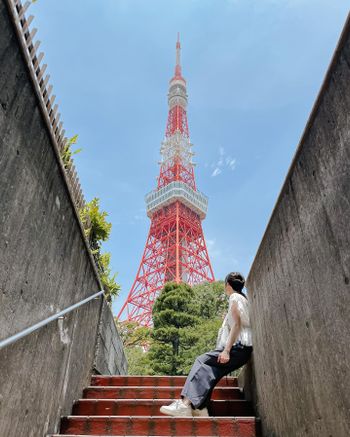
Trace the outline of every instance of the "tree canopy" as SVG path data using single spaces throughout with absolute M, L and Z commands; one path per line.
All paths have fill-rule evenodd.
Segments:
M 110 302 L 113 296 L 117 296 L 120 290 L 120 286 L 116 281 L 117 274 L 112 274 L 110 266 L 111 253 L 101 253 L 102 242 L 107 241 L 110 235 L 112 224 L 107 221 L 108 213 L 100 209 L 100 199 L 94 197 L 90 202 L 86 203 L 84 207 L 80 211 L 80 218 L 82 222 L 86 236 L 88 240 L 91 251 L 96 263 L 100 276 L 101 281 L 104 287 L 106 299 Z
M 156 300 L 153 309 L 153 324 L 154 326 L 152 334 L 153 342 L 149 351 L 150 363 L 154 373 L 161 374 L 180 375 L 184 373 L 184 368 L 186 365 L 187 352 L 196 341 L 198 337 L 195 330 L 191 329 L 199 323 L 198 307 L 194 300 L 194 291 L 186 284 L 167 283 Z
M 157 298 L 153 308 L 153 328 L 138 327 L 135 323 L 123 322 L 120 330 L 129 363 L 129 374 L 187 375 L 196 357 L 201 354 L 215 347 L 218 330 L 222 322 L 223 317 L 227 310 L 228 301 L 224 293 L 224 285 L 222 281 L 201 284 L 191 287 L 186 284 L 167 283 Z

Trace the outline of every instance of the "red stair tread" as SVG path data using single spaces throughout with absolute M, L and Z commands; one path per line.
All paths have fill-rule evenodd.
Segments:
M 179 387 L 148 387 L 130 386 L 124 387 L 102 386 L 91 386 L 84 389 L 83 394 L 83 398 L 96 399 L 170 399 L 168 400 L 180 398 L 181 388 Z M 213 390 L 212 399 L 216 400 L 220 399 L 224 400 L 229 399 L 242 399 L 243 395 L 240 389 L 235 387 L 217 387 Z
M 50 437 L 81 437 L 85 436 L 96 437 L 106 437 L 110 436 L 121 437 L 131 436 L 136 437 L 197 437 L 255 437 L 260 436 L 260 421 L 252 416 L 252 404 L 244 400 L 242 391 L 237 385 L 237 379 L 232 377 L 222 379 L 213 391 L 210 407 L 211 417 L 170 417 L 161 414 L 159 410 L 161 405 L 165 405 L 180 397 L 181 392 L 185 377 L 154 376 L 114 376 L 94 375 L 91 379 L 91 386 L 84 389 L 83 398 L 75 402 L 73 408 L 74 415 L 62 418 L 61 425 L 61 434 L 55 434 Z
M 81 399 L 76 401 L 73 407 L 73 415 L 124 415 L 128 416 L 132 415 L 153 416 L 160 416 L 160 406 L 169 404 L 169 399 Z M 210 409 L 212 416 L 252 416 L 253 414 L 251 403 L 241 399 L 242 400 L 227 400 L 223 401 L 215 400 L 211 402 Z
M 167 435 L 186 437 L 187 436 L 252 437 L 256 437 L 257 427 L 256 419 L 254 417 L 214 418 L 191 418 L 159 416 L 154 416 L 150 418 L 146 416 L 132 416 L 128 417 L 120 416 L 69 416 L 62 419 L 61 428 L 61 434 L 66 435 L 73 434 L 88 435 L 95 434 L 104 436 L 116 436 L 125 435 L 134 436 Z
M 94 375 L 93 375 L 91 379 L 91 386 L 144 386 L 142 387 L 150 386 L 157 386 L 155 387 L 164 386 L 174 386 L 181 387 L 184 385 L 186 378 L 185 376 L 138 376 L 136 375 L 124 376 Z M 237 387 L 238 383 L 237 378 L 233 377 L 223 377 L 216 386 L 222 386 Z

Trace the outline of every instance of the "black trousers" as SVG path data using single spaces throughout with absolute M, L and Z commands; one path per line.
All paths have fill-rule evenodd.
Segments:
M 226 364 L 218 363 L 218 356 L 224 349 L 217 349 L 203 354 L 197 357 L 193 365 L 182 389 L 181 396 L 187 397 L 191 401 L 192 405 L 195 409 L 201 409 L 208 406 L 212 392 L 215 386 L 222 377 L 244 365 L 250 358 L 253 348 L 250 346 L 245 346 L 239 343 L 231 347 L 230 355 L 230 359 Z

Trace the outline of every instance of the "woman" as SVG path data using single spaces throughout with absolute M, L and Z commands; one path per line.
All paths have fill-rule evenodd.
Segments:
M 225 292 L 229 297 L 229 309 L 218 334 L 217 344 L 215 350 L 206 353 L 198 357 L 193 365 L 187 378 L 181 393 L 181 399 L 174 401 L 171 405 L 161 407 L 160 411 L 164 414 L 172 416 L 209 416 L 207 407 L 210 400 L 213 389 L 220 379 L 232 371 L 241 367 L 249 360 L 252 350 L 252 338 L 250 324 L 248 300 L 242 292 L 245 283 L 245 279 L 240 273 L 232 272 L 227 275 L 225 279 Z

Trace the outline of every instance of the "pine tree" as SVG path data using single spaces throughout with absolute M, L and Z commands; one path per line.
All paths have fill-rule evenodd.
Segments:
M 152 335 L 154 341 L 149 352 L 151 366 L 155 374 L 178 375 L 185 374 L 188 364 L 188 350 L 195 344 L 198 339 L 198 334 L 194 328 L 199 322 L 199 308 L 195 301 L 193 289 L 185 284 L 167 283 L 157 299 L 153 307 L 153 323 L 154 327 Z
M 186 353 L 186 357 L 184 369 L 185 374 L 187 375 L 196 357 L 206 352 L 215 348 L 218 332 L 228 308 L 228 301 L 227 296 L 225 296 L 223 280 L 210 283 L 204 283 L 193 286 L 194 298 L 195 305 L 197 306 L 197 312 L 200 316 L 199 323 L 193 328 L 188 328 L 188 335 L 191 335 L 191 331 L 195 329 L 198 339 Z
M 153 311 L 154 328 L 139 327 L 135 324 L 124 322 L 121 333 L 128 357 L 130 374 L 146 374 L 187 375 L 196 357 L 201 354 L 215 348 L 217 334 L 228 306 L 228 300 L 224 292 L 224 285 L 222 281 L 210 283 L 204 283 L 191 287 L 181 284 L 168 283 L 155 303 Z

